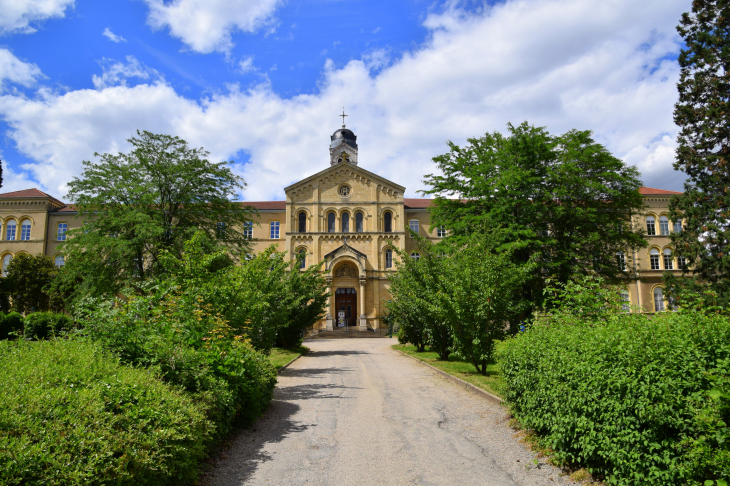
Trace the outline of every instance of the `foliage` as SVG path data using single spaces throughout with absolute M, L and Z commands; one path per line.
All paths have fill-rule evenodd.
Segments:
M 17 333 L 23 330 L 24 323 L 23 316 L 15 311 L 7 314 L 3 313 L 0 313 L 0 340 L 9 339 L 9 333 Z
M 718 314 L 704 314 L 693 310 L 661 313 L 652 318 L 642 314 L 607 310 L 600 315 L 581 312 L 581 306 L 567 305 L 540 319 L 524 332 L 505 341 L 498 350 L 499 365 L 506 385 L 505 396 L 513 413 L 525 428 L 533 429 L 541 438 L 542 445 L 553 450 L 557 460 L 586 467 L 595 476 L 604 477 L 609 485 L 695 485 L 719 483 L 730 476 L 729 442 L 727 438 L 728 411 L 725 403 L 714 399 L 727 393 L 730 374 L 730 321 Z M 572 292 L 588 294 L 572 299 L 575 303 L 587 299 L 594 289 L 574 287 Z
M 641 183 L 637 169 L 626 165 L 593 140 L 590 132 L 573 130 L 559 136 L 550 135 L 545 128 L 530 126 L 526 122 L 516 127 L 509 124 L 507 136 L 496 132 L 468 140 L 466 148 L 449 143 L 450 152 L 434 158 L 442 175 L 428 174 L 424 182 L 432 187 L 423 193 L 436 196 L 431 214 L 433 226 L 445 226 L 451 238 L 465 243 L 471 234 L 488 234 L 500 228 L 499 239 L 495 242 L 499 250 L 510 250 L 514 264 L 526 264 L 536 254 L 539 266 L 525 286 L 527 299 L 540 306 L 546 279 L 552 278 L 563 284 L 576 275 L 598 272 L 611 282 L 627 276 L 614 260 L 616 253 L 623 250 L 629 256 L 631 248 L 646 246 L 642 228 L 633 228 L 631 218 L 645 206 L 639 191 Z
M 35 339 L 40 340 L 53 336 L 58 336 L 63 332 L 67 332 L 72 328 L 73 322 L 71 318 L 64 314 L 49 312 L 37 312 L 29 315 L 25 319 L 24 335 L 26 339 L 31 340 Z
M 0 386 L 3 391 L 0 397 L 0 483 L 8 485 L 39 485 L 58 486 L 72 484 L 119 485 L 173 485 L 189 483 L 195 479 L 199 461 L 205 457 L 205 445 L 214 427 L 206 418 L 202 407 L 181 391 L 159 381 L 153 371 L 120 365 L 117 359 L 102 351 L 97 344 L 72 340 L 56 340 L 33 343 L 21 341 L 0 343 Z
M 50 310 L 51 299 L 48 288 L 58 274 L 58 270 L 52 258 L 41 254 L 31 255 L 24 253 L 20 253 L 13 258 L 8 266 L 6 281 L 4 285 L 12 303 L 12 310 L 22 313 Z
M 730 3 L 726 0 L 695 0 L 692 4 L 692 12 L 683 14 L 678 30 L 687 46 L 679 54 L 680 78 L 678 85 L 679 99 L 675 106 L 674 121 L 681 128 L 678 137 L 677 157 L 674 168 L 687 174 L 683 195 L 673 197 L 670 202 L 670 216 L 674 221 L 684 219 L 683 232 L 671 234 L 677 255 L 686 257 L 693 273 L 701 277 L 721 298 L 725 306 L 730 307 L 730 88 Z
M 69 231 L 69 238 L 62 246 L 67 263 L 55 287 L 61 294 L 72 293 L 75 298 L 85 295 L 114 295 L 124 287 L 159 275 L 165 271 L 160 265 L 160 256 L 166 251 L 179 258 L 185 243 L 195 231 L 204 231 L 211 243 L 242 251 L 249 245 L 240 228 L 249 218 L 249 210 L 234 200 L 246 183 L 228 168 L 231 162 L 212 163 L 207 159 L 208 153 L 201 148 L 192 149 L 180 138 L 137 131 L 137 137 L 127 140 L 133 147 L 129 153 L 95 155 L 101 159 L 97 162 L 83 161 L 83 175 L 69 183 L 70 189 L 68 196 L 85 220 L 83 228 Z

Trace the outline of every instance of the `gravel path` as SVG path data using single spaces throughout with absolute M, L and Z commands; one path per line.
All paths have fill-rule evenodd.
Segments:
M 508 425 L 504 409 L 468 393 L 410 359 L 400 355 L 391 349 L 394 339 L 339 339 L 306 341 L 312 351 L 282 371 L 274 399 L 268 411 L 251 429 L 243 431 L 215 462 L 214 468 L 202 481 L 206 486 L 275 485 L 472 485 L 499 486 L 568 484 L 559 470 L 540 461 L 535 465 L 535 456 L 513 437 L 515 433 Z

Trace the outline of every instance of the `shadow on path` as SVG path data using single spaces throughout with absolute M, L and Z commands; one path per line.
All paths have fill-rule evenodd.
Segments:
M 328 391 L 354 389 L 358 390 L 362 388 L 344 386 L 333 384 L 308 384 L 304 385 L 291 386 L 277 389 L 275 395 L 278 400 L 293 400 L 320 399 L 338 398 L 342 399 L 347 398 L 354 398 L 352 397 L 344 397 L 340 394 L 328 393 Z
M 340 374 L 352 372 L 354 370 L 350 368 L 304 368 L 300 369 L 294 368 L 286 368 L 280 371 L 279 376 L 285 377 L 302 378 L 310 378 L 319 375 L 330 374 Z
M 336 350 L 320 351 L 316 351 L 310 350 L 305 355 L 307 358 L 314 357 L 344 356 L 356 355 L 371 354 L 363 351 L 353 350 Z

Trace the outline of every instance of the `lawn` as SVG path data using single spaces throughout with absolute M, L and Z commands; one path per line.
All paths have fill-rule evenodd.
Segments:
M 300 355 L 304 354 L 310 349 L 304 346 L 299 346 L 294 348 L 272 348 L 269 358 L 271 363 L 275 366 L 277 372 L 284 366 Z
M 487 375 L 483 376 L 477 372 L 474 366 L 470 363 L 450 357 L 448 361 L 439 361 L 437 353 L 430 351 L 427 346 L 426 351 L 420 353 L 416 352 L 415 346 L 398 344 L 391 346 L 395 349 L 417 358 L 441 370 L 497 396 L 502 397 L 502 392 L 504 385 L 497 364 L 489 365 L 487 369 Z

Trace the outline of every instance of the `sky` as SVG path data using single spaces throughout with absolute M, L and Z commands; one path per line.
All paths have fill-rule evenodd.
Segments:
M 406 197 L 420 197 L 424 176 L 437 171 L 432 158 L 448 151 L 448 140 L 463 146 L 467 140 L 526 121 L 558 135 L 572 129 L 592 130 L 595 139 L 628 164 L 638 167 L 645 186 L 681 191 L 685 175 L 673 169 L 677 131 L 672 115 L 679 72 L 677 57 L 683 45 L 675 29 L 682 13 L 691 9 L 691 0 L 503 0 L 497 1 L 347 0 L 0 0 L 0 157 L 3 162 L 3 192 L 36 187 L 63 200 L 68 182 L 82 173 L 82 161 L 95 160 L 95 153 L 125 152 L 136 129 L 175 135 L 209 151 L 211 161 L 229 160 L 248 184 L 241 200 L 285 200 L 284 187 L 328 167 L 330 135 L 343 124 L 338 115 L 345 109 L 347 126 L 358 136 L 360 166 L 406 187 Z

